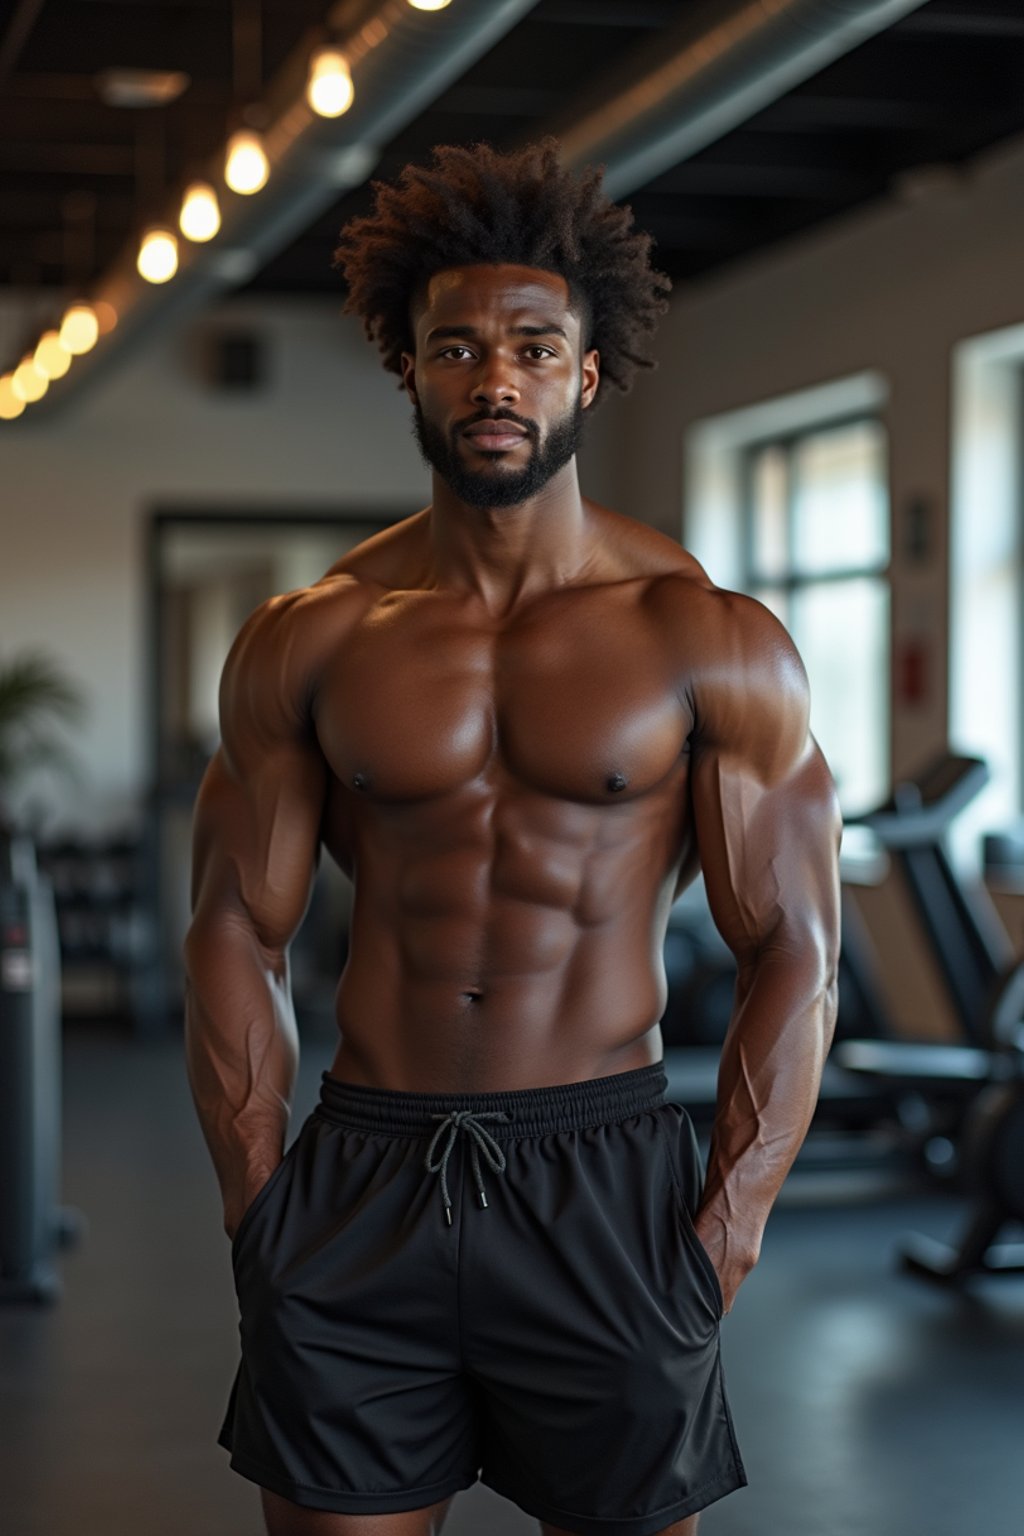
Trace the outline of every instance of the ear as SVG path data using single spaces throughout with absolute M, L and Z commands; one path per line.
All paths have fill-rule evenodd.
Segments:
M 402 384 L 410 400 L 414 405 L 418 403 L 418 397 L 415 385 L 415 354 L 402 351 L 400 360 Z
M 599 353 L 595 348 L 583 353 L 581 368 L 581 406 L 585 409 L 591 405 L 595 397 L 600 380 L 600 360 Z

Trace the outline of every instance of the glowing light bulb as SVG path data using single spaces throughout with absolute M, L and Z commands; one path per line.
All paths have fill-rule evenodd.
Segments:
M 104 335 L 113 330 L 117 323 L 117 312 L 113 305 L 103 300 L 97 300 L 93 306 L 97 321 L 99 334 Z
M 162 226 L 152 226 L 144 233 L 137 258 L 137 268 L 141 276 L 150 283 L 159 284 L 169 281 L 176 273 L 178 265 L 178 240 L 172 231 Z
M 20 416 L 25 410 L 25 401 L 16 394 L 13 389 L 13 376 L 10 372 L 0 377 L 0 420 L 13 420 Z
M 194 242 L 204 242 L 213 238 L 219 231 L 221 224 L 220 210 L 215 190 L 211 185 L 203 181 L 195 181 L 186 189 L 179 217 L 179 226 L 185 237 Z
M 411 7 L 423 11 L 429 12 L 443 10 L 450 2 L 450 0 L 407 0 Z
M 250 129 L 240 129 L 233 134 L 228 144 L 225 171 L 225 180 L 231 189 L 240 195 L 251 195 L 259 191 L 266 183 L 269 177 L 269 164 L 259 135 Z
M 95 344 L 100 331 L 96 314 L 89 304 L 76 303 L 67 310 L 62 320 L 59 333 L 60 344 L 72 355 L 86 354 Z
M 354 98 L 354 88 L 347 61 L 342 53 L 333 49 L 322 49 L 311 58 L 306 94 L 309 104 L 314 111 L 326 118 L 338 117 L 348 110 Z
M 72 357 L 70 353 L 61 343 L 56 329 L 51 329 L 41 337 L 36 347 L 33 360 L 37 370 L 51 380 L 59 378 L 66 374 L 71 365 Z
M 11 387 L 15 395 L 24 402 L 31 403 L 40 399 L 46 392 L 49 386 L 49 381 L 35 366 L 31 353 L 24 357 L 13 375 Z

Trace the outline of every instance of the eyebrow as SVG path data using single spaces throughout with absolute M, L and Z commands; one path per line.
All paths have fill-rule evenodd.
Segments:
M 535 336 L 556 335 L 567 340 L 567 333 L 563 327 L 553 322 L 546 322 L 540 325 L 521 325 L 510 327 L 508 334 L 529 337 Z M 451 324 L 437 326 L 427 333 L 426 342 L 429 343 L 440 337 L 476 338 L 480 333 L 477 328 L 466 325 Z

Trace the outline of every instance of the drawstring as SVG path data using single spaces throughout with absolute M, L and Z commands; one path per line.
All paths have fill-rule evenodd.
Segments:
M 460 1129 L 465 1130 L 470 1136 L 471 1159 L 481 1207 L 487 1208 L 487 1201 L 481 1174 L 478 1149 L 482 1150 L 490 1166 L 497 1172 L 504 1171 L 506 1159 L 495 1139 L 476 1122 L 485 1119 L 511 1119 L 507 1111 L 474 1112 L 468 1109 L 441 1114 L 433 1114 L 431 1118 L 442 1122 L 437 1128 L 426 1154 L 425 1165 L 427 1171 L 434 1172 L 440 1170 L 442 1195 L 447 1223 L 452 1226 L 451 1205 L 446 1176 L 447 1165 Z M 432 1161 L 434 1149 L 447 1125 L 448 1138 L 439 1161 Z

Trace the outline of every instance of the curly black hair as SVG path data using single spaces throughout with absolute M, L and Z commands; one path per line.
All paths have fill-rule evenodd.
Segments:
M 406 166 L 396 184 L 373 182 L 374 208 L 369 215 L 353 218 L 342 230 L 332 264 L 343 272 L 349 291 L 344 310 L 362 316 L 368 337 L 379 346 L 386 370 L 401 374 L 401 352 L 413 350 L 411 302 L 432 273 L 461 265 L 503 263 L 535 267 L 564 276 L 586 327 L 586 347 L 600 351 L 599 400 L 607 383 L 628 391 L 636 368 L 655 366 L 638 349 L 667 306 L 670 280 L 650 266 L 651 235 L 634 230 L 632 210 L 609 201 L 602 188 L 603 168 L 590 166 L 577 175 L 560 164 L 558 140 L 549 137 L 507 154 L 486 145 L 435 147 L 431 166 Z

